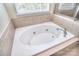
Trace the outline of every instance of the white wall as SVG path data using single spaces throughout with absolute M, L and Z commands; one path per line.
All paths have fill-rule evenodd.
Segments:
M 10 20 L 10 18 L 9 18 L 7 13 L 5 9 L 3 4 L 0 3 L 0 37 L 5 30 Z

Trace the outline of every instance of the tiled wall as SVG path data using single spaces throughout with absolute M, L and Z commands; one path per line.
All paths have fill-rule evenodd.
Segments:
M 0 39 L 0 55 L 5 56 L 6 55 L 10 55 L 11 53 L 12 45 L 14 36 L 15 30 L 13 25 L 11 21 L 8 25 L 8 26 Z
M 16 27 L 20 27 L 30 25 L 36 24 L 49 21 L 51 20 L 51 18 L 49 14 L 45 15 L 42 15 L 30 16 L 21 17 L 13 19 L 12 20 L 15 26 Z

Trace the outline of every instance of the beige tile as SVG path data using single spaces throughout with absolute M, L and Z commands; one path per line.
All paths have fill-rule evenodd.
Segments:
M 79 56 L 79 41 L 76 42 L 71 45 L 70 45 L 67 47 L 63 49 L 52 55 L 50 56 Z
M 4 56 L 5 55 L 10 55 L 11 53 L 11 52 L 13 41 L 15 30 L 13 24 L 10 22 L 6 30 L 1 38 L 0 43 L 0 55 Z
M 50 21 L 50 15 L 37 15 L 35 16 L 29 16 L 21 17 L 14 19 L 12 19 L 13 23 L 14 23 L 15 27 L 21 27 L 29 25 L 38 24 L 39 23 L 46 22 Z

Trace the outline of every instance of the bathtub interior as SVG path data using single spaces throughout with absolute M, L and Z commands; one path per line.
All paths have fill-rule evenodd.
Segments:
M 62 31 L 59 30 L 58 32 L 57 28 L 59 28 L 64 29 L 59 26 L 51 22 L 45 22 L 47 23 L 43 23 L 39 24 L 26 27 L 24 27 L 16 29 L 15 34 L 13 45 L 11 55 L 14 56 L 25 56 L 34 55 L 39 53 L 43 51 L 56 46 L 59 45 L 59 44 L 64 42 L 68 40 L 73 37 L 74 37 L 74 35 L 67 31 L 67 35 L 65 38 L 63 35 L 63 31 Z
M 52 25 L 41 25 L 43 26 L 38 26 L 31 28 L 33 29 L 29 28 L 26 32 L 25 30 L 20 37 L 20 41 L 22 44 L 29 45 L 39 45 L 46 44 L 52 41 L 53 41 L 58 38 L 62 36 L 63 34 L 62 35 L 63 32 L 59 30 L 57 30 L 57 27 Z

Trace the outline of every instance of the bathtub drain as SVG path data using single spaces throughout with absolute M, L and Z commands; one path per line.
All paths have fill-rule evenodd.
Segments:
M 48 29 L 45 30 L 48 31 Z
M 36 34 L 36 32 L 33 32 L 33 34 Z

